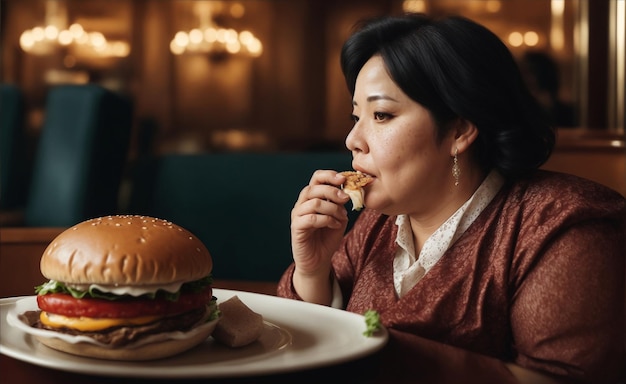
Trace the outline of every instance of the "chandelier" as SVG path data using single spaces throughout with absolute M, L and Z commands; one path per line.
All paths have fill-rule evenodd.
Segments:
M 200 20 L 200 25 L 196 28 L 178 31 L 170 42 L 170 51 L 177 56 L 186 53 L 202 53 L 216 56 L 233 55 L 244 55 L 250 57 L 259 57 L 263 51 L 262 42 L 249 30 L 238 31 L 233 28 L 226 28 L 218 26 L 214 20 L 215 15 L 225 11 L 225 6 L 221 1 L 197 2 L 194 7 L 194 12 Z M 239 18 L 245 13 L 245 9 L 241 3 L 234 3 L 229 5 L 228 12 L 232 17 Z
M 99 31 L 86 31 L 79 23 L 74 23 L 67 27 L 67 8 L 65 3 L 61 1 L 46 1 L 46 10 L 45 25 L 40 25 L 26 30 L 21 34 L 19 42 L 22 50 L 28 53 L 38 55 L 48 55 L 61 48 L 71 49 L 74 54 L 78 56 L 101 57 L 127 57 L 130 52 L 130 45 L 125 41 L 110 41 Z

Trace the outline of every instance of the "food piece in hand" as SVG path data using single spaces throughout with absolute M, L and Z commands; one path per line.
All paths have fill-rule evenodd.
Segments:
M 221 343 L 231 347 L 241 347 L 250 344 L 255 341 L 261 336 L 264 327 L 263 316 L 253 311 L 240 300 L 237 295 L 219 304 L 221 318 L 214 331 L 212 337 Z
M 124 216 L 103 217 L 84 221 L 64 231 L 50 243 L 41 258 L 40 269 L 49 282 L 37 287 L 39 311 L 27 312 L 20 317 L 32 327 L 72 336 L 87 336 L 91 341 L 72 343 L 56 336 L 50 337 L 36 336 L 41 343 L 55 349 L 76 355 L 113 360 L 148 360 L 166 357 L 183 352 L 201 343 L 209 337 L 218 321 L 217 305 L 211 286 L 212 259 L 210 253 L 199 239 L 186 230 L 168 221 L 145 216 Z
M 357 211 L 361 210 L 364 206 L 364 199 L 365 195 L 363 187 L 373 181 L 373 178 L 365 174 L 358 171 L 344 171 L 339 173 L 346 177 L 346 182 L 342 186 L 343 191 L 347 193 L 350 197 L 352 202 L 353 207 L 352 209 Z

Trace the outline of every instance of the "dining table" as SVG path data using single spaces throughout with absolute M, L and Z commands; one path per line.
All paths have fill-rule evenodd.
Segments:
M 324 383 L 333 382 L 370 383 L 378 366 L 380 350 L 350 358 L 342 358 L 338 361 L 328 361 L 322 364 L 308 366 L 304 364 L 302 369 L 286 369 L 249 374 L 242 370 L 242 374 L 231 374 L 224 376 L 183 375 L 179 378 L 170 374 L 161 378 L 151 374 L 145 377 L 135 374 L 126 376 L 114 371 L 100 371 L 95 373 L 58 367 L 48 364 L 38 364 L 6 352 L 0 339 L 0 383 L 5 384 L 37 383 L 44 384 L 68 383 L 87 384 L 116 383 L 239 383 L 293 383 L 297 382 Z M 32 288 L 42 280 L 37 263 L 43 251 L 49 242 L 64 229 L 60 228 L 0 228 L 0 300 L 5 301 L 34 295 Z M 224 292 L 246 294 L 271 300 L 288 300 L 276 297 L 277 281 L 261 281 L 213 279 L 213 287 Z M 333 323 L 318 325 L 323 331 L 332 330 Z M 131 363 L 136 364 L 138 369 L 142 369 L 142 361 Z M 16 332 L 12 329 L 5 329 L 1 332 Z M 291 316 L 291 314 L 283 314 L 280 316 Z M 37 348 L 47 348 L 42 345 Z M 88 359 L 91 364 L 94 359 Z
M 221 378 L 165 379 L 86 375 L 37 366 L 0 354 L 0 381 L 4 384 L 28 384 L 32 383 L 59 384 L 97 384 L 114 383 L 118 384 L 161 383 L 240 383 L 261 384 L 288 383 L 292 384 L 299 383 L 373 383 L 371 371 L 374 365 L 372 361 L 376 356 L 367 357 L 358 360 L 310 370 L 305 370 L 281 374 L 276 374 L 260 376 L 250 376 L 234 378 Z

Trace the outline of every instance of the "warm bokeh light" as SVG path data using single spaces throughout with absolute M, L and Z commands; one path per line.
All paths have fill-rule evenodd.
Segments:
M 259 57 L 263 51 L 263 46 L 259 39 L 249 30 L 244 30 L 240 32 L 232 28 L 223 28 L 216 25 L 212 18 L 212 14 L 228 15 L 234 18 L 240 18 L 244 16 L 245 12 L 245 8 L 242 3 L 234 2 L 227 7 L 222 3 L 215 2 L 210 4 L 210 8 L 205 4 L 197 9 L 197 12 L 200 16 L 200 27 L 192 29 L 188 31 L 178 31 L 170 43 L 170 50 L 173 54 L 178 55 L 185 53 L 204 53 L 211 54 L 215 53 L 220 54 L 225 53 L 235 55 L 246 55 L 252 57 Z
M 192 44 L 199 44 L 203 41 L 204 37 L 203 33 L 200 29 L 196 28 L 192 29 L 189 33 L 189 42 Z
M 185 47 L 180 45 L 176 42 L 176 39 L 175 39 L 170 42 L 170 50 L 173 54 L 178 55 L 179 55 L 185 52 Z
M 508 39 L 509 44 L 514 47 L 518 47 L 522 45 L 524 41 L 523 35 L 519 32 L 513 32 L 509 34 Z
M 193 28 L 190 32 L 178 31 L 170 43 L 170 51 L 174 54 L 179 55 L 185 52 L 202 52 L 206 53 L 224 51 L 230 54 L 246 53 L 250 56 L 255 57 L 259 57 L 262 53 L 263 49 L 262 44 L 258 38 L 256 38 L 252 32 L 245 30 L 239 33 L 235 30 L 222 28 L 216 29 L 212 27 L 202 30 Z
M 221 28 L 217 30 L 217 32 L 216 41 L 222 44 L 225 44 L 226 42 L 226 30 L 222 28 Z
M 189 37 L 187 33 L 183 31 L 180 31 L 175 35 L 174 40 L 175 44 L 180 47 L 186 47 L 189 43 Z
M 215 28 L 206 28 L 204 32 L 204 40 L 209 43 L 212 43 L 216 41 L 217 39 L 217 32 Z
M 78 39 L 85 34 L 85 32 L 83 28 L 80 24 L 75 23 L 71 25 L 70 26 L 68 29 L 72 35 L 74 39 Z
M 225 35 L 225 40 L 226 44 L 232 44 L 236 42 L 238 42 L 238 32 L 233 29 L 227 29 Z
M 487 0 L 485 3 L 485 8 L 488 12 L 492 13 L 496 13 L 500 11 L 502 6 L 501 1 L 499 0 Z
M 418 13 L 427 11 L 426 10 L 426 2 L 423 0 L 405 0 L 402 5 L 404 13 L 405 12 L 414 12 Z
M 228 41 L 225 46 L 226 51 L 232 54 L 234 54 L 239 53 L 241 49 L 241 43 L 240 45 L 239 41 L 236 40 L 234 41 Z
M 59 44 L 60 44 L 64 46 L 70 45 L 73 41 L 72 33 L 68 30 L 64 30 L 59 33 L 58 40 Z
M 89 39 L 92 45 L 95 49 L 101 49 L 105 46 L 107 42 L 106 39 L 102 33 L 98 32 L 92 32 L 90 33 L 89 34 Z
M 89 42 L 89 37 L 88 33 L 84 32 L 82 33 L 75 39 L 76 43 L 81 44 L 88 44 Z
M 511 32 L 508 36 L 507 41 L 510 46 L 515 47 L 527 46 L 528 47 L 534 47 L 538 45 L 540 41 L 540 36 L 536 31 L 532 31 L 521 32 L 517 31 Z
M 565 44 L 564 20 L 565 0 L 551 0 L 551 16 L 550 39 L 550 43 L 552 47 L 555 51 L 559 51 L 563 49 Z
M 47 25 L 49 26 L 45 27 L 44 32 L 45 38 L 49 40 L 54 40 L 58 37 L 59 33 L 59 31 L 57 27 L 52 25 Z
M 23 50 L 27 51 L 34 46 L 35 42 L 33 35 L 31 31 L 24 31 L 20 37 L 20 46 L 21 46 Z
M 234 18 L 238 19 L 244 16 L 245 12 L 245 7 L 240 3 L 236 2 L 230 6 L 230 15 Z
M 130 45 L 128 42 L 124 41 L 118 41 L 110 43 L 111 51 L 112 55 L 118 57 L 125 57 L 129 55 L 130 53 Z
M 249 52 L 253 57 L 258 57 L 262 54 L 263 50 L 263 48 L 262 44 L 259 39 L 254 38 L 250 43 L 246 45 Z
M 24 51 L 32 54 L 41 55 L 52 53 L 54 49 L 59 47 L 68 48 L 74 47 L 75 54 L 79 54 L 101 57 L 127 57 L 130 53 L 130 43 L 123 41 L 108 41 L 104 35 L 100 32 L 94 31 L 87 33 L 80 24 L 75 23 L 70 25 L 68 29 L 59 29 L 56 25 L 37 26 L 29 30 L 25 30 L 20 37 L 20 46 Z M 66 67 L 70 67 L 76 64 L 69 65 L 65 63 Z
M 537 45 L 539 41 L 539 35 L 534 31 L 529 31 L 524 33 L 523 38 L 524 44 L 532 47 Z
M 40 27 L 36 27 L 32 29 L 32 35 L 35 42 L 37 42 L 42 41 L 45 37 L 45 33 L 44 28 Z

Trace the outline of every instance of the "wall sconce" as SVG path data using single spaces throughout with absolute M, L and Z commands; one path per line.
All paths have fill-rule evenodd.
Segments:
M 51 54 L 56 50 L 64 47 L 72 49 L 77 56 L 100 57 L 127 57 L 130 52 L 130 45 L 125 41 L 108 41 L 102 33 L 96 31 L 86 32 L 80 24 L 75 23 L 66 28 L 67 22 L 67 12 L 66 3 L 59 1 L 46 1 L 46 22 L 44 26 L 38 26 L 24 31 L 20 37 L 20 47 L 27 53 L 38 55 L 44 55 Z
M 209 1 L 211 2 L 199 2 L 195 4 L 194 10 L 200 19 L 200 27 L 186 31 L 178 31 L 170 43 L 170 51 L 177 56 L 186 53 L 202 53 L 218 57 L 229 55 L 245 55 L 253 58 L 258 57 L 262 54 L 263 48 L 261 41 L 251 32 L 247 30 L 239 31 L 232 28 L 223 28 L 218 26 L 215 22 L 213 18 L 214 13 L 223 10 L 224 6 L 221 2 Z M 235 17 L 241 17 L 245 11 L 243 5 L 239 3 L 233 3 L 230 7 L 230 14 Z

